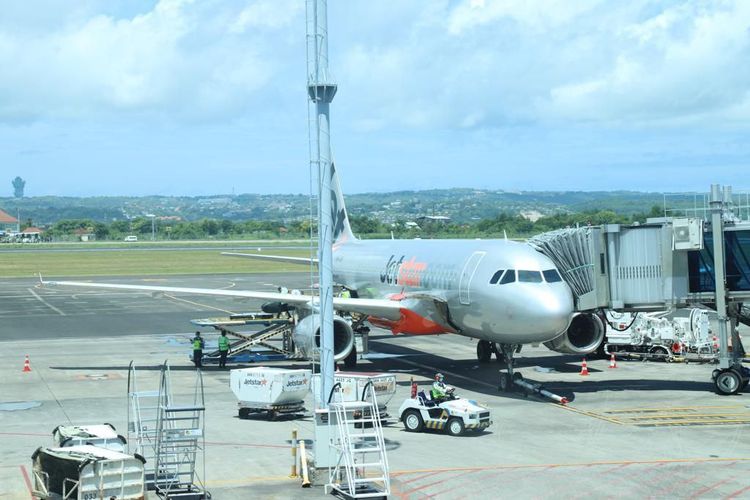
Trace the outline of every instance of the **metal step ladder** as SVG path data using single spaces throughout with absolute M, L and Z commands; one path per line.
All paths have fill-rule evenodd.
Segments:
M 138 383 L 137 368 L 132 360 L 129 365 L 128 380 L 128 452 L 141 455 L 146 461 L 146 470 L 145 479 L 148 490 L 154 490 L 154 473 L 152 468 L 156 460 L 158 433 L 157 428 L 160 394 L 159 390 L 142 391 Z M 166 387 L 163 396 L 167 400 L 171 400 L 171 393 L 169 385 L 169 378 L 167 377 Z
M 360 401 L 350 402 L 344 401 L 341 384 L 334 384 L 328 415 L 335 417 L 328 420 L 329 430 L 332 440 L 332 445 L 336 450 L 338 457 L 336 465 L 329 468 L 329 480 L 325 488 L 327 494 L 336 491 L 351 498 L 387 497 L 390 493 L 389 469 L 380 417 L 373 384 L 369 382 L 365 387 Z
M 196 500 L 210 498 L 210 494 L 205 491 L 202 478 L 205 477 L 205 409 L 203 380 L 201 370 L 196 370 L 193 393 L 178 405 L 171 392 L 169 367 L 166 362 L 162 367 L 158 403 L 156 433 L 156 453 L 154 465 L 154 485 L 157 495 L 163 498 L 174 499 Z M 196 463 L 199 458 L 203 468 L 202 474 L 197 474 Z

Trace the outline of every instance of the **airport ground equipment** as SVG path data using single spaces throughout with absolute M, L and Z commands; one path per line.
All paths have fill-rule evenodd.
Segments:
M 157 431 L 158 409 L 160 394 L 158 387 L 152 390 L 145 390 L 139 385 L 138 372 L 135 364 L 132 360 L 129 365 L 127 394 L 128 398 L 128 452 L 136 453 L 144 457 L 147 465 L 145 474 L 147 487 L 150 491 L 154 489 L 154 482 L 153 465 L 155 461 L 158 435 Z
M 144 474 L 144 461 L 142 457 L 130 455 L 90 445 L 80 445 L 60 448 L 38 448 L 32 456 L 33 492 L 34 498 L 73 500 L 103 499 L 114 498 L 126 500 L 141 500 L 145 497 Z
M 376 393 L 372 383 L 368 382 L 363 389 L 359 401 L 349 401 L 345 399 L 341 384 L 335 383 L 328 402 L 329 414 L 328 420 L 330 444 L 336 455 L 336 462 L 329 467 L 329 477 L 324 489 L 326 493 L 336 492 L 350 498 L 386 498 L 390 493 L 390 484 L 389 469 L 382 428 L 382 423 L 377 410 L 378 404 Z
M 112 424 L 97 424 L 95 425 L 62 425 L 55 428 L 52 432 L 54 442 L 56 447 L 66 447 L 84 445 L 98 446 L 99 447 L 122 453 L 126 452 L 127 442 L 123 436 L 118 434 L 115 428 Z
M 159 497 L 189 500 L 210 498 L 210 493 L 204 490 L 203 481 L 205 474 L 205 431 L 203 382 L 201 371 L 196 370 L 193 390 L 189 396 L 182 396 L 185 401 L 177 402 L 173 396 L 171 386 L 171 374 L 169 365 L 166 361 L 161 365 L 158 389 L 144 391 L 139 387 L 138 374 L 135 365 L 131 361 L 128 380 L 128 418 L 129 446 L 132 452 L 142 455 L 146 461 L 146 485 L 148 490 L 154 490 Z M 198 475 L 196 464 L 199 460 L 204 470 Z
M 729 186 L 711 185 L 708 207 L 669 212 L 668 216 L 648 219 L 645 224 L 591 226 L 558 230 L 537 236 L 528 241 L 532 246 L 552 259 L 573 293 L 575 305 L 579 315 L 596 316 L 606 309 L 631 312 L 673 311 L 698 305 L 716 310 L 718 317 L 718 369 L 712 375 L 716 391 L 723 395 L 734 394 L 747 387 L 750 373 L 741 363 L 745 353 L 735 327 L 739 321 L 750 325 L 750 309 L 746 304 L 750 302 L 750 221 L 741 221 L 736 210 L 744 208 L 736 204 Z M 596 321 L 575 329 L 581 343 L 598 335 Z
M 667 313 L 634 313 L 606 311 L 608 327 L 603 352 L 608 355 L 612 353 L 619 355 L 634 356 L 647 359 L 661 359 L 669 362 L 677 360 L 694 361 L 711 361 L 716 358 L 717 350 L 714 346 L 713 337 L 709 325 L 708 310 L 695 308 L 689 310 L 688 317 L 666 317 Z
M 240 418 L 245 418 L 255 413 L 266 413 L 271 421 L 280 415 L 300 414 L 305 411 L 304 404 L 304 399 L 310 389 L 312 371 L 307 369 L 288 369 L 264 367 L 252 367 L 254 368 L 236 369 L 230 371 L 230 388 L 238 400 L 238 412 Z
M 396 392 L 396 374 L 369 372 L 346 372 L 340 371 L 334 373 L 334 379 L 335 383 L 340 385 L 340 396 L 343 401 L 354 402 L 359 401 L 364 388 L 370 383 L 377 397 L 378 411 L 381 419 L 388 417 L 387 410 L 387 406 Z M 319 388 L 320 380 L 320 376 L 317 374 L 312 377 L 312 387 L 314 392 Z
M 156 455 L 154 466 L 154 483 L 156 495 L 164 499 L 201 500 L 211 497 L 202 484 L 205 477 L 205 413 L 204 390 L 201 370 L 196 370 L 192 395 L 181 396 L 183 400 L 178 402 L 171 392 L 170 372 L 168 363 L 164 363 L 161 370 L 159 397 L 158 401 Z M 196 462 L 202 463 L 202 473 L 198 474 Z
M 403 422 L 405 429 L 410 432 L 420 432 L 427 429 L 444 431 L 453 436 L 459 436 L 467 432 L 481 432 L 492 424 L 490 410 L 475 401 L 454 397 L 453 390 L 449 392 L 448 399 L 437 401 L 428 398 L 424 391 L 420 391 L 415 398 L 409 398 L 404 401 L 399 409 L 399 420 Z
M 226 361 L 232 363 L 241 363 L 309 359 L 306 352 L 293 342 L 295 330 L 301 325 L 306 326 L 311 316 L 300 318 L 292 308 L 288 318 L 278 318 L 276 314 L 263 312 L 252 312 L 233 314 L 227 317 L 196 319 L 190 320 L 193 325 L 201 327 L 211 327 L 220 332 L 225 332 L 232 341 Z M 347 324 L 345 328 L 350 329 L 353 337 L 353 346 L 348 355 L 343 358 L 344 365 L 351 369 L 356 367 L 358 356 L 365 356 L 368 351 L 369 328 L 364 324 L 367 317 L 359 317 L 355 315 L 345 315 L 336 319 Z M 219 363 L 220 355 L 218 348 L 213 350 L 204 349 L 203 364 Z M 244 327 L 254 329 L 261 328 L 256 332 L 239 332 L 238 329 Z M 272 305 L 288 307 L 286 304 L 273 303 Z
M 300 354 L 294 347 L 292 335 L 295 324 L 294 318 L 275 318 L 273 314 L 261 312 L 248 312 L 250 313 L 233 314 L 228 317 L 218 318 L 192 319 L 191 323 L 200 327 L 211 327 L 220 332 L 224 332 L 232 340 L 227 357 L 227 363 L 267 362 L 301 358 Z M 219 364 L 220 355 L 218 348 L 214 350 L 205 350 L 202 360 L 204 364 Z M 243 327 L 252 328 L 260 328 L 258 332 L 244 333 L 236 331 Z
M 560 396 L 551 392 L 544 388 L 542 384 L 525 379 L 518 374 L 514 379 L 513 383 L 526 393 L 531 394 L 536 394 L 556 402 L 562 405 L 566 405 L 569 401 L 566 397 Z

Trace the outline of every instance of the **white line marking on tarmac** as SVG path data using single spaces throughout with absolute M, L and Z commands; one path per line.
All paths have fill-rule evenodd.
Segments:
M 26 289 L 38 300 L 48 307 L 62 316 L 66 316 L 66 314 L 62 311 L 56 307 L 50 304 L 41 297 L 30 288 Z
M 186 303 L 219 311 L 224 312 L 228 314 L 232 314 L 232 312 L 227 310 L 196 302 L 181 298 L 173 296 L 169 294 L 165 294 L 165 296 L 176 301 L 181 301 Z

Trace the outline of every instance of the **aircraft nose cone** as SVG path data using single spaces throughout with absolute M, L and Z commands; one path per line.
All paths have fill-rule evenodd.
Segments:
M 562 333 L 567 329 L 572 319 L 574 309 L 573 300 L 569 293 L 555 292 L 546 294 L 539 303 L 539 307 L 536 317 L 535 325 L 539 330 L 550 333 Z

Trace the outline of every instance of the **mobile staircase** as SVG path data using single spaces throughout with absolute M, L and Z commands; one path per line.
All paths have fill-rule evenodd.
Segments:
M 153 466 L 155 462 L 158 436 L 157 427 L 160 394 L 160 390 L 141 390 L 138 383 L 138 371 L 133 361 L 129 363 L 128 382 L 128 452 L 140 454 L 146 461 L 145 481 L 148 490 L 154 490 L 154 477 Z M 169 400 L 170 394 L 168 385 L 164 397 Z
M 132 430 L 136 447 L 136 452 L 141 453 L 147 461 L 146 483 L 149 490 L 153 490 L 162 499 L 199 500 L 211 498 L 210 493 L 205 490 L 202 479 L 205 475 L 205 411 L 203 382 L 201 371 L 196 369 L 195 381 L 192 393 L 177 404 L 172 392 L 169 364 L 165 361 L 160 370 L 160 382 L 158 391 L 138 391 L 136 372 L 132 362 L 129 379 L 129 434 Z M 197 473 L 196 463 L 199 458 L 203 468 L 202 475 Z
M 374 387 L 370 381 L 363 389 L 361 400 L 352 402 L 344 401 L 341 384 L 335 384 L 329 401 L 329 415 L 333 417 L 328 419 L 329 433 L 332 438 L 332 446 L 336 451 L 338 457 L 335 466 L 329 468 L 329 481 L 325 487 L 326 493 L 337 492 L 351 498 L 387 497 L 390 493 L 389 469 L 381 423 Z

